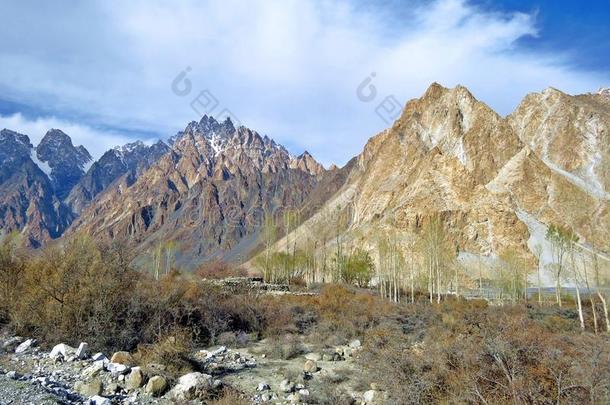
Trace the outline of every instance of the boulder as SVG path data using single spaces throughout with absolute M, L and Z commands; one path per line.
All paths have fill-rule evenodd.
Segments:
M 16 347 L 15 352 L 17 354 L 25 353 L 31 350 L 32 347 L 36 345 L 36 340 L 34 339 L 27 339 Z
M 134 366 L 135 362 L 132 356 L 129 352 L 124 351 L 121 351 L 114 353 L 110 360 L 111 363 L 115 363 L 124 365 L 130 367 Z
M 304 372 L 309 373 L 313 373 L 317 371 L 317 369 L 318 371 L 317 362 L 312 360 L 308 360 L 304 363 L 303 370 Z
M 301 401 L 301 395 L 298 393 L 295 393 L 291 394 L 286 398 L 289 402 L 293 404 L 296 403 L 300 403 Z
M 111 382 L 105 387 L 105 391 L 104 393 L 110 396 L 111 396 L 119 392 L 120 388 L 117 382 Z
M 294 383 L 293 383 L 289 380 L 286 379 L 281 381 L 279 387 L 280 391 L 284 392 L 285 393 L 289 393 L 293 391 L 294 391 L 295 387 Z
M 160 376 L 154 376 L 150 378 L 145 388 L 145 392 L 155 397 L 161 396 L 165 391 L 167 387 L 167 381 L 164 377 Z
M 6 377 L 13 380 L 18 380 L 22 378 L 22 375 L 18 373 L 15 371 L 8 371 L 10 372 L 6 373 Z
M 138 389 L 144 385 L 144 374 L 140 367 L 134 367 L 131 371 L 125 378 L 125 386 L 128 391 L 134 390 Z
M 257 387 L 257 391 L 265 391 L 270 390 L 270 388 L 269 384 L 265 382 L 260 382 Z
M 53 359 L 57 359 L 61 356 L 64 360 L 72 356 L 76 353 L 76 349 L 66 344 L 62 343 L 55 346 L 54 346 L 49 355 L 49 357 Z
M 322 361 L 326 361 L 330 362 L 333 361 L 334 356 L 334 352 L 333 354 L 329 353 L 324 353 L 322 356 Z
M 317 361 L 315 362 L 322 360 L 322 357 L 320 353 L 309 353 L 304 356 L 306 358 L 304 359 L 310 360 Z
M 379 392 L 375 390 L 369 390 L 365 392 L 363 396 L 364 402 L 368 404 L 373 403 L 379 398 Z
M 90 405 L 112 405 L 112 403 L 110 399 L 98 395 L 91 397 L 88 401 Z
M 179 378 L 177 383 L 171 391 L 169 396 L 178 401 L 188 401 L 203 397 L 212 389 L 216 387 L 215 386 L 212 376 L 198 372 L 194 372 L 185 375 Z
M 2 348 L 6 351 L 14 351 L 14 350 L 18 345 L 24 341 L 24 338 L 23 338 L 19 336 L 15 336 L 8 339 L 2 344 Z
M 361 343 L 360 340 L 357 339 L 350 342 L 349 347 L 353 349 L 359 349 L 361 347 Z
M 86 359 L 89 355 L 89 347 L 87 343 L 85 342 L 81 342 L 75 353 L 75 357 L 80 360 Z
M 100 374 L 100 372 L 104 370 L 104 366 L 103 362 L 99 361 L 95 362 L 90 366 L 83 370 L 82 375 L 86 379 L 90 378 L 95 377 Z
M 103 390 L 103 386 L 101 381 L 98 377 L 94 379 L 86 382 L 82 381 L 77 381 L 74 386 L 74 390 L 80 394 L 85 397 L 92 397 L 101 394 Z
M 130 368 L 127 366 L 123 364 L 110 362 L 111 363 L 106 364 L 106 370 L 110 372 L 114 377 L 118 377 L 119 375 L 126 374 L 129 372 Z
M 110 362 L 108 358 L 102 353 L 97 353 L 93 355 L 91 359 L 95 362 L 99 361 L 105 363 L 106 363 Z

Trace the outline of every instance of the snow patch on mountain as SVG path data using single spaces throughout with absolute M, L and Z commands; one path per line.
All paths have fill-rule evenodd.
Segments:
M 38 159 L 35 148 L 32 148 L 31 151 L 30 157 L 35 164 L 47 175 L 47 177 L 51 178 L 52 173 L 52 169 L 51 168 L 47 162 L 44 162 L 39 159 Z

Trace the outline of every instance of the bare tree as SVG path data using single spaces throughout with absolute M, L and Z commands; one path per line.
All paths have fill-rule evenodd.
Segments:
M 562 306 L 561 293 L 561 280 L 564 275 L 565 262 L 570 250 L 578 238 L 571 230 L 558 225 L 551 224 L 547 230 L 546 237 L 550 242 L 552 247 L 555 270 L 556 286 L 556 301 L 560 308 Z
M 441 219 L 438 215 L 434 215 L 424 226 L 420 236 L 420 244 L 424 259 L 428 275 L 428 281 L 429 299 L 432 304 L 434 297 L 436 293 L 436 301 L 440 304 L 443 279 L 452 250 Z
M 399 249 L 396 236 L 392 235 L 381 239 L 378 244 L 379 257 L 378 278 L 380 291 L 380 295 L 389 299 L 394 302 L 399 302 L 403 279 L 401 270 L 404 266 L 404 259 Z
M 542 306 L 542 289 L 541 270 L 542 262 L 541 264 L 542 256 L 542 247 L 540 244 L 536 244 L 538 245 L 535 245 L 533 253 L 537 261 L 537 274 L 538 296 L 538 304 Z
M 580 276 L 575 259 L 576 249 L 573 243 L 569 245 L 568 249 L 570 261 L 570 265 L 572 272 L 572 276 L 576 291 L 577 305 L 579 317 L 580 325 L 581 329 L 585 330 L 584 316 L 583 313 L 581 296 L 580 291 Z

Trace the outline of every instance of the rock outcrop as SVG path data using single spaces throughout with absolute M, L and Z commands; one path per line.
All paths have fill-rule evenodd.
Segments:
M 72 227 L 73 232 L 82 230 L 101 239 L 127 239 L 140 253 L 141 260 L 151 263 L 154 252 L 168 241 L 174 242 L 177 262 L 185 267 L 193 267 L 199 262 L 215 257 L 238 261 L 247 258 L 256 244 L 256 238 L 265 214 L 300 207 L 315 186 L 322 169 L 308 154 L 295 158 L 272 140 L 244 127 L 235 128 L 229 118 L 221 124 L 211 117 L 204 116 L 200 122 L 192 122 L 181 132 L 171 139 L 171 150 L 148 169 L 132 184 L 126 181 L 116 182 L 83 211 Z
M 525 258 L 534 259 L 530 245 L 530 224 L 523 220 L 523 215 L 530 215 L 543 224 L 554 223 L 573 228 L 584 242 L 598 249 L 606 249 L 610 224 L 610 142 L 608 131 L 610 124 L 610 101 L 603 94 L 570 96 L 553 89 L 527 96 L 513 114 L 504 118 L 476 99 L 463 87 L 448 89 L 434 83 L 420 99 L 409 101 L 394 126 L 372 138 L 344 172 L 341 186 L 290 238 L 303 246 L 309 240 L 323 240 L 332 245 L 339 231 L 340 240 L 348 246 L 361 246 L 376 252 L 376 241 L 387 234 L 397 235 L 403 247 L 412 243 L 424 223 L 432 216 L 441 216 L 456 250 L 489 256 L 509 250 L 520 252 Z M 285 249 L 284 239 L 277 244 L 278 249 Z
M 32 247 L 37 247 L 50 240 L 59 237 L 68 226 L 72 218 L 68 210 L 55 195 L 54 187 L 48 176 L 35 162 L 35 152 L 28 136 L 5 129 L 0 132 L 0 234 L 5 234 L 15 231 L 19 231 L 23 234 L 25 244 Z
M 74 213 L 80 213 L 84 207 L 90 203 L 93 199 L 110 185 L 118 179 L 122 179 L 124 183 L 131 184 L 147 169 L 169 151 L 169 147 L 161 140 L 150 146 L 146 145 L 140 140 L 108 151 L 98 160 L 91 167 L 71 191 L 66 200 L 67 205 L 71 208 Z
M 50 169 L 48 175 L 53 185 L 56 195 L 59 200 L 63 200 L 70 192 L 77 182 L 81 179 L 92 162 L 92 158 L 88 151 L 82 146 L 75 147 L 70 137 L 59 129 L 51 129 L 44 136 L 35 150 L 37 162 Z

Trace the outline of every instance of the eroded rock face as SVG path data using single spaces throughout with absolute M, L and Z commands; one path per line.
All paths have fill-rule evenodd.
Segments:
M 0 133 L 0 229 L 2 234 L 23 230 L 25 244 L 34 247 L 40 246 L 47 241 L 60 236 L 70 223 L 72 218 L 68 210 L 55 195 L 53 186 L 46 173 L 31 159 L 36 155 L 28 136 L 4 129 Z
M 271 213 L 300 206 L 316 184 L 320 168 L 309 156 L 294 158 L 283 147 L 245 127 L 235 128 L 230 120 L 220 123 L 206 116 L 199 122 L 192 122 L 172 140 L 172 149 L 140 176 L 133 184 L 123 181 L 114 184 L 83 211 L 73 226 L 73 230 L 83 230 L 101 239 L 121 238 L 129 241 L 138 248 L 145 260 L 149 260 L 157 246 L 162 242 L 175 240 L 178 264 L 189 267 L 212 256 L 233 260 L 246 257 L 255 245 L 256 235 L 262 224 L 265 212 Z
M 49 177 L 54 187 L 56 196 L 61 200 L 65 198 L 76 184 L 84 175 L 93 158 L 83 146 L 74 147 L 70 137 L 60 130 L 56 129 L 51 129 L 45 135 L 39 144 L 36 148 L 36 156 L 38 161 L 50 168 Z
M 67 205 L 76 213 L 80 213 L 84 207 L 90 203 L 97 195 L 104 191 L 107 187 L 118 179 L 123 178 L 127 184 L 131 184 L 147 169 L 169 151 L 169 147 L 164 142 L 160 141 L 150 146 L 145 145 L 141 140 L 108 151 L 97 161 L 91 167 L 75 186 L 66 199 Z
M 457 250 L 489 255 L 514 250 L 533 260 L 528 244 L 529 230 L 518 214 L 523 210 L 544 223 L 556 223 L 573 228 L 583 240 L 602 248 L 603 229 L 610 229 L 609 197 L 610 183 L 610 101 L 602 95 L 569 96 L 552 89 L 528 96 L 511 116 L 503 118 L 475 98 L 463 87 L 448 89 L 434 83 L 420 99 L 408 101 L 400 117 L 391 128 L 373 137 L 352 163 L 343 186 L 290 237 L 303 241 L 310 237 L 331 240 L 337 229 L 337 218 L 342 217 L 342 237 L 345 243 L 359 245 L 374 251 L 376 237 L 390 233 L 399 235 L 408 244 L 432 215 L 441 216 Z M 285 248 L 285 239 L 278 243 L 279 250 Z
M 610 100 L 601 94 L 592 95 L 570 96 L 554 89 L 548 89 L 542 92 L 528 95 L 508 119 L 526 146 L 522 152 L 517 154 L 498 179 L 503 191 L 510 193 L 516 201 L 517 206 L 545 223 L 558 223 L 574 229 L 581 238 L 599 248 L 607 247 L 607 230 L 610 226 Z

